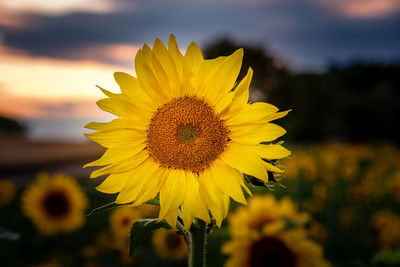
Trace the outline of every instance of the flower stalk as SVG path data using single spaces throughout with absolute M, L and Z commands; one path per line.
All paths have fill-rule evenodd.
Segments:
M 188 267 L 205 267 L 206 242 L 206 229 L 207 223 L 199 219 L 197 219 L 193 224 L 189 232 L 188 245 L 189 250 Z

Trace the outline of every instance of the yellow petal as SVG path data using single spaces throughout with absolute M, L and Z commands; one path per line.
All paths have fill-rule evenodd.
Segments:
M 173 61 L 178 74 L 180 78 L 181 81 L 183 77 L 183 71 L 184 59 L 179 49 L 174 35 L 171 34 L 169 38 L 168 47 L 168 51 L 169 51 Z
M 200 66 L 197 73 L 194 76 L 192 82 L 197 95 L 202 96 L 204 95 L 204 91 L 210 80 L 214 75 L 218 69 L 220 69 L 226 58 L 227 57 L 217 57 L 219 58 L 208 60 L 204 60 Z
M 242 62 L 243 54 L 243 49 L 239 49 L 231 55 L 226 58 L 217 71 L 213 75 L 208 84 L 206 84 L 204 91 L 202 96 L 207 97 L 213 105 L 216 105 L 224 95 L 226 95 L 229 91 L 233 89 L 235 83 L 238 75 L 240 71 Z
M 148 96 L 144 91 L 140 85 L 138 80 L 134 77 L 126 73 L 120 72 L 114 72 L 114 78 L 118 85 L 120 86 L 121 92 L 137 104 L 138 107 L 142 110 L 153 110 L 154 103 Z
M 90 178 L 94 178 L 112 173 L 117 173 L 126 172 L 134 169 L 146 159 L 149 157 L 147 151 L 143 151 L 130 158 L 126 160 L 114 163 L 112 163 L 102 168 L 96 170 L 91 173 Z
M 258 155 L 262 158 L 270 160 L 273 159 L 279 159 L 284 158 L 290 155 L 291 152 L 282 146 L 280 145 L 265 145 L 262 144 L 254 146 L 254 148 L 257 154 Z
M 190 43 L 186 51 L 184 58 L 186 64 L 190 69 L 192 74 L 197 73 L 198 70 L 200 66 L 204 60 L 203 56 L 200 49 L 194 42 Z
M 184 201 L 181 206 L 181 209 L 182 219 L 185 229 L 186 232 L 189 231 L 192 224 L 194 218 L 191 212 L 190 213 L 190 209 L 187 203 L 186 205 Z
M 264 181 L 268 180 L 267 170 L 263 160 L 259 156 L 253 152 L 248 152 L 248 146 L 240 144 L 233 142 L 229 142 L 227 150 L 221 154 L 220 159 L 228 165 L 233 168 L 235 168 L 246 174 L 253 176 Z
M 158 84 L 162 85 L 162 90 L 165 91 L 166 94 L 169 94 L 171 90 L 171 89 L 167 73 L 166 72 L 166 71 L 157 58 L 153 53 L 152 56 L 152 60 L 154 71 L 155 76 L 157 77 L 158 83 Z
M 283 117 L 287 115 L 291 110 L 287 110 L 287 111 L 278 112 L 270 114 L 266 116 L 262 119 L 263 121 L 267 122 L 282 118 Z
M 246 75 L 241 81 L 237 87 L 234 92 L 234 96 L 232 101 L 231 108 L 233 110 L 237 110 L 242 106 L 247 104 L 248 103 L 249 95 L 249 89 L 250 85 L 253 75 L 253 71 L 250 67 Z
M 108 165 L 114 162 L 116 163 L 133 157 L 140 152 L 144 150 L 146 143 L 144 142 L 140 144 L 130 145 L 129 145 L 123 148 L 110 148 L 106 150 L 106 151 L 101 158 L 85 165 L 84 168 L 91 166 L 103 166 Z
M 227 125 L 255 124 L 265 123 L 269 122 L 268 116 L 278 111 L 278 108 L 270 104 L 262 102 L 256 102 L 256 103 L 244 105 L 239 109 L 233 110 L 229 110 L 232 112 L 225 112 L 221 115 L 222 119 L 226 121 Z
M 280 169 L 274 165 L 271 164 L 264 161 L 263 160 L 263 164 L 267 170 L 271 172 L 281 173 L 284 171 Z M 266 182 L 269 180 L 265 180 Z
M 161 87 L 158 82 L 149 64 L 146 64 L 146 60 L 145 58 L 152 55 L 147 53 L 144 51 L 139 50 L 135 58 L 135 68 L 139 83 L 147 95 L 151 99 L 159 106 L 165 103 L 169 99 L 165 96 L 165 92 L 163 92 Z
M 186 195 L 181 208 L 183 214 L 185 213 L 187 220 L 190 216 L 186 215 L 189 214 L 201 219 L 206 222 L 209 222 L 209 217 L 207 207 L 201 198 L 199 191 L 199 185 L 197 175 L 191 172 L 186 172 L 187 182 L 187 186 Z M 187 225 L 186 223 L 185 228 L 188 229 Z
M 138 97 L 134 99 L 128 95 L 124 94 L 119 94 L 113 93 L 107 90 L 100 87 L 100 86 L 96 85 L 104 94 L 114 101 L 114 100 L 123 102 L 124 103 L 129 103 L 127 104 L 131 107 L 130 110 L 131 112 L 135 110 L 140 109 L 142 110 L 142 113 L 146 113 L 147 116 L 151 115 L 154 109 L 153 107 L 154 103 L 152 103 L 148 102 L 148 98 Z
M 153 173 L 148 172 L 149 174 L 145 177 L 142 178 L 147 181 L 145 182 L 144 182 L 141 190 L 134 202 L 132 206 L 137 206 L 141 205 L 145 202 L 156 197 L 160 190 L 165 178 L 165 170 L 161 167 L 157 168 L 159 169 L 155 168 Z
M 125 185 L 134 172 L 134 170 L 132 171 L 121 173 L 113 173 L 108 176 L 100 185 L 96 187 L 97 190 L 104 193 L 113 194 L 121 191 L 121 190 Z
M 84 126 L 85 128 L 90 129 L 96 131 L 103 131 L 116 130 L 126 128 L 126 124 L 123 123 L 121 119 L 114 119 L 114 120 L 104 123 L 95 122 L 91 122 Z
M 239 126 L 228 126 L 231 131 L 229 137 L 235 142 L 243 144 L 258 144 L 262 142 L 269 142 L 274 140 L 280 137 L 286 133 L 285 129 L 275 124 L 271 123 L 264 124 L 253 125 Z
M 230 167 L 220 160 L 216 159 L 213 163 L 209 168 L 210 168 L 211 175 L 214 179 L 215 184 L 219 189 L 221 191 L 225 194 L 231 197 L 236 201 L 243 204 L 247 203 L 244 197 L 243 192 L 241 188 L 240 182 L 243 178 L 241 173 L 237 170 Z
M 124 187 L 121 190 L 115 202 L 120 204 L 134 202 L 140 197 L 140 193 L 143 191 L 145 186 L 151 187 L 158 183 L 160 178 L 162 180 L 162 173 L 159 166 L 149 157 L 139 165 L 135 169 L 132 176 L 128 180 Z M 157 188 L 153 187 L 154 191 L 157 191 Z M 147 200 L 142 199 L 143 202 Z
M 89 138 L 104 147 L 108 148 L 125 146 L 133 144 L 140 144 L 146 141 L 146 131 L 139 131 L 132 129 L 120 129 L 118 130 L 107 131 L 101 132 L 97 132 L 84 134 Z
M 129 120 L 138 124 L 146 124 L 151 118 L 152 113 L 144 111 L 140 112 L 137 112 L 138 108 L 130 103 L 126 101 L 120 99 L 110 98 L 106 98 L 98 101 L 96 103 L 101 109 L 105 111 L 113 114 L 125 119 L 129 119 Z
M 224 218 L 228 212 L 229 206 L 229 196 L 225 195 L 223 192 L 218 189 L 214 182 L 214 178 L 213 178 L 210 170 L 208 168 L 199 174 L 199 178 L 200 194 L 206 203 L 216 221 L 217 226 L 220 227 Z
M 172 211 L 177 210 L 182 203 L 185 197 L 186 193 L 186 178 L 185 171 L 176 169 L 170 169 L 167 173 L 163 184 L 160 191 L 160 221 L 164 218 Z
M 165 71 L 168 77 L 169 85 L 169 86 L 171 90 L 170 94 L 176 97 L 180 96 L 181 93 L 180 88 L 180 79 L 175 65 L 170 54 L 164 44 L 157 38 L 154 43 L 153 48 L 153 55 L 161 65 L 162 67 Z
M 165 220 L 175 231 L 176 229 L 176 224 L 178 213 L 178 209 L 174 210 L 173 209 L 170 213 L 165 216 Z M 160 216 L 158 221 L 160 221 L 162 220 Z

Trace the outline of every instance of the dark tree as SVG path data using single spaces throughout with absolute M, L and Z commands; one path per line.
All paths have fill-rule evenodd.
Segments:
M 356 142 L 390 142 L 400 144 L 400 127 L 398 127 L 400 110 L 400 62 L 391 64 L 354 62 L 350 64 L 333 66 L 323 73 L 294 73 L 281 66 L 276 59 L 260 46 L 254 46 L 236 43 L 227 39 L 221 39 L 209 44 L 204 50 L 206 59 L 229 55 L 239 48 L 244 48 L 244 60 L 239 79 L 243 78 L 250 65 L 254 71 L 254 76 L 251 85 L 253 89 L 262 91 L 266 101 L 284 110 L 292 109 L 288 116 L 278 122 L 288 131 L 283 139 L 298 143 L 305 142 L 319 142 L 334 139 Z
M 26 127 L 15 120 L 8 118 L 0 116 L 0 134 L 11 135 L 24 135 L 26 132 Z
M 244 53 L 243 64 L 238 79 L 241 80 L 247 73 L 249 66 L 254 70 L 252 85 L 252 89 L 261 91 L 267 95 L 269 91 L 277 85 L 278 79 L 282 74 L 287 72 L 284 67 L 280 66 L 279 62 L 269 55 L 263 47 L 259 46 L 254 46 L 242 44 L 238 44 L 227 38 L 223 38 L 209 44 L 204 49 L 204 54 L 206 59 L 215 58 L 221 56 L 226 56 L 231 54 L 239 48 L 244 48 Z

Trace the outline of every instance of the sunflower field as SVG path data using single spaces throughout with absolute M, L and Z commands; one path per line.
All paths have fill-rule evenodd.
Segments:
M 293 152 L 289 158 L 276 162 L 276 166 L 283 166 L 286 173 L 274 176 L 275 182 L 264 184 L 248 183 L 254 198 L 249 198 L 246 206 L 232 201 L 228 217 L 220 228 L 208 226 L 210 233 L 207 245 L 207 266 L 264 266 L 265 259 L 273 266 L 400 266 L 400 151 L 391 146 L 341 143 L 328 143 L 308 146 L 288 146 Z M 114 201 L 116 196 L 103 194 L 94 189 L 102 179 L 91 180 L 86 177 L 71 177 L 67 175 L 39 173 L 35 182 L 17 187 L 10 181 L 0 180 L 0 237 L 2 266 L 186 266 L 188 250 L 183 236 L 173 230 L 160 229 L 150 234 L 137 247 L 132 256 L 129 255 L 129 233 L 133 222 L 145 218 L 157 218 L 159 210 L 157 205 L 104 207 L 97 211 L 95 209 Z

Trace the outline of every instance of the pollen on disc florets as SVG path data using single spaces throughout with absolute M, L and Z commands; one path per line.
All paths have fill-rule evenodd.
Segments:
M 169 168 L 181 169 L 194 172 L 199 172 L 211 164 L 225 148 L 228 138 L 228 130 L 222 121 L 207 102 L 195 96 L 184 96 L 186 97 L 176 98 L 157 109 L 153 116 L 147 132 L 147 148 L 151 156 L 157 162 L 162 166 Z

